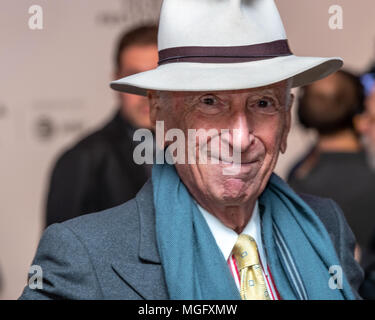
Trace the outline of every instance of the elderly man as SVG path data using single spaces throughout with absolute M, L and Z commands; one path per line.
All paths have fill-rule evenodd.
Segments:
M 152 124 L 162 121 L 167 136 L 171 129 L 178 129 L 188 136 L 191 129 L 216 130 L 206 141 L 207 162 L 196 161 L 189 152 L 191 139 L 186 139 L 185 157 L 173 165 L 166 163 L 154 164 L 152 177 L 134 199 L 116 208 L 53 225 L 45 231 L 33 263 L 43 268 L 43 289 L 25 288 L 22 299 L 66 298 L 71 299 L 242 299 L 250 300 L 302 299 L 358 299 L 357 290 L 363 274 L 353 257 L 355 239 L 334 201 L 306 195 L 298 196 L 273 172 L 279 153 L 286 150 L 291 114 L 292 97 L 290 89 L 319 79 L 337 70 L 343 64 L 339 58 L 296 57 L 290 52 L 281 20 L 273 0 L 242 1 L 236 0 L 165 0 L 162 6 L 159 29 L 159 68 L 120 79 L 112 83 L 113 89 L 149 96 Z M 201 144 L 195 139 L 196 154 L 201 155 Z M 232 156 L 224 156 L 223 149 L 230 149 Z M 214 147 L 213 141 L 219 141 L 219 147 Z M 166 139 L 165 149 L 172 141 Z

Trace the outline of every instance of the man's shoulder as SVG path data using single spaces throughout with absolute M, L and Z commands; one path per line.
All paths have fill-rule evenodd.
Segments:
M 297 194 L 310 206 L 326 227 L 330 232 L 333 227 L 334 230 L 337 225 L 337 219 L 343 218 L 341 210 L 334 200 L 327 198 L 322 197 L 311 194 L 302 193 Z
M 311 208 L 316 210 L 320 213 L 325 212 L 328 210 L 332 210 L 332 204 L 333 200 L 329 198 L 322 197 L 311 194 L 305 193 L 298 193 L 298 194 Z
M 134 278 L 128 272 L 122 272 L 121 267 L 137 264 L 138 260 L 139 236 L 139 217 L 134 199 L 121 205 L 104 211 L 81 216 L 61 223 L 52 224 L 45 230 L 39 243 L 37 252 L 33 261 L 33 265 L 39 265 L 43 270 L 43 277 L 44 281 L 42 290 L 32 290 L 27 286 L 20 299 L 101 299 L 109 297 L 114 299 L 124 298 L 135 299 L 139 298 L 129 285 L 125 285 L 122 279 Z M 117 269 L 114 268 L 116 263 Z
M 341 244 L 342 239 L 347 239 L 348 243 L 348 246 L 354 250 L 355 237 L 348 224 L 342 210 L 339 206 L 333 199 L 316 196 L 311 194 L 306 194 L 302 193 L 298 195 L 312 208 L 315 213 L 319 218 L 325 227 L 335 247 L 340 256 Z
M 101 247 L 105 249 L 108 245 L 110 247 L 114 245 L 126 242 L 130 242 L 137 239 L 129 239 L 138 235 L 139 231 L 139 218 L 137 206 L 135 199 L 132 199 L 118 206 L 98 212 L 83 215 L 58 224 L 59 228 L 68 230 L 72 237 L 78 238 L 87 248 L 94 247 L 97 249 Z M 51 225 L 49 228 L 53 227 L 55 225 Z
M 123 244 L 125 242 L 137 241 L 140 234 L 141 215 L 147 215 L 146 225 L 153 225 L 152 214 L 153 210 L 152 187 L 151 181 L 149 179 L 137 194 L 136 197 L 118 206 L 101 211 L 80 216 L 58 224 L 60 228 L 68 229 L 71 233 L 82 241 L 90 245 L 99 246 L 97 245 L 106 246 L 115 243 Z

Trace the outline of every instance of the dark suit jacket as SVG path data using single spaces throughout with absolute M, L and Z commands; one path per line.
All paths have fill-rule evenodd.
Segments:
M 99 211 L 119 205 L 133 198 L 147 180 L 149 175 L 144 165 L 136 165 L 133 160 L 133 151 L 136 145 L 132 138 L 134 130 L 123 118 L 118 111 L 115 116 L 101 129 L 89 135 L 64 153 L 58 160 L 51 176 L 46 212 L 46 225 L 71 219 L 80 215 Z
M 348 223 L 356 237 L 358 243 L 363 250 L 367 250 L 369 245 L 371 234 L 375 228 L 374 216 L 375 208 L 375 197 L 373 196 L 375 187 L 375 172 L 369 168 L 364 150 L 359 152 L 321 152 L 313 168 L 302 178 L 297 176 L 295 172 L 298 168 L 298 165 L 290 175 L 288 181 L 289 185 L 297 192 L 312 194 L 319 196 L 333 199 L 340 207 L 343 211 Z M 353 188 L 348 188 L 349 185 L 356 186 Z M 299 165 L 303 165 L 303 161 Z
M 44 233 L 40 242 L 33 265 L 40 265 L 43 270 L 43 289 L 31 289 L 26 286 L 20 299 L 168 299 L 168 295 L 161 263 L 156 243 L 155 224 L 155 217 L 152 185 L 149 180 L 134 199 L 120 206 L 101 212 L 83 216 L 58 224 L 51 225 Z M 353 258 L 355 239 L 340 210 L 332 200 L 305 195 L 302 198 L 312 207 L 327 228 L 341 263 L 354 292 L 356 292 L 363 278 L 362 270 Z

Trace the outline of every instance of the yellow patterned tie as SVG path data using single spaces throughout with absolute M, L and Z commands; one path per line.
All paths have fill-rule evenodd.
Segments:
M 252 237 L 244 234 L 240 234 L 233 250 L 233 253 L 236 259 L 238 267 L 240 270 L 241 285 L 240 283 L 240 292 L 242 300 L 270 300 L 269 294 L 265 282 L 263 275 L 261 266 L 259 262 L 259 258 L 256 241 Z

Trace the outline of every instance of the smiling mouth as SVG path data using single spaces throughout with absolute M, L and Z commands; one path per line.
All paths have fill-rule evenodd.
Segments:
M 229 161 L 222 159 L 214 158 L 220 161 L 219 162 L 220 164 L 229 165 L 247 166 L 252 165 L 258 162 L 259 162 L 259 160 L 255 160 L 240 162 L 232 161 L 234 160 Z

